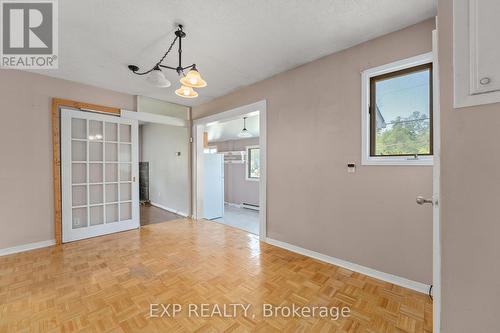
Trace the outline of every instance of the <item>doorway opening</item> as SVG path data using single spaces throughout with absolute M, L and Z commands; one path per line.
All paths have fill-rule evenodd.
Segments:
M 207 124 L 205 128 L 204 151 L 204 218 L 230 226 L 238 228 L 257 235 L 259 234 L 259 212 L 260 208 L 259 199 L 260 159 L 259 132 L 259 111 L 255 111 L 238 119 Z
M 208 220 L 234 227 L 259 236 L 261 239 L 265 239 L 266 231 L 266 168 L 266 135 L 265 131 L 266 113 L 266 101 L 260 101 L 211 116 L 195 120 L 193 126 L 195 148 L 193 152 L 193 176 L 194 180 L 193 211 L 195 218 Z
M 142 226 L 182 219 L 189 215 L 190 184 L 189 161 L 189 128 L 187 120 L 178 118 L 145 112 L 131 112 L 122 110 L 122 117 L 136 119 L 138 123 L 138 173 L 140 212 L 140 225 Z

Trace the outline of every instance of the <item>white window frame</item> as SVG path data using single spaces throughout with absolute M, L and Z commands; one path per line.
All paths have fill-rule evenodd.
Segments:
M 433 156 L 418 156 L 418 158 L 403 156 L 370 156 L 370 118 L 369 114 L 370 92 L 370 79 L 373 77 L 425 64 L 429 63 L 433 63 L 433 52 L 423 54 L 366 70 L 362 72 L 362 89 L 361 93 L 362 97 L 362 148 L 362 165 L 398 165 L 403 166 L 407 165 L 424 166 L 432 166 L 434 162 Z
M 249 177 L 250 159 L 249 149 L 253 149 L 258 148 L 260 154 L 260 146 L 258 145 L 254 145 L 250 146 L 246 146 L 245 149 L 246 156 L 245 169 L 245 179 L 248 181 L 258 181 L 260 180 L 260 176 L 259 178 L 253 178 Z
M 217 146 L 213 145 L 212 146 L 208 146 L 205 148 L 204 149 L 204 153 L 215 154 L 219 153 L 218 152 Z

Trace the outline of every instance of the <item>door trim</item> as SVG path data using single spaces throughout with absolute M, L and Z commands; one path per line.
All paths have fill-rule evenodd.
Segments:
M 60 111 L 60 107 L 66 107 L 76 109 L 83 111 L 90 111 L 116 115 L 120 116 L 120 109 L 106 106 L 57 98 L 52 98 L 51 116 L 52 130 L 53 156 L 52 162 L 53 176 L 54 206 L 54 234 L 55 244 L 58 245 L 62 244 L 62 199 L 61 162 L 61 154 Z
M 433 182 L 433 237 L 433 285 L 432 289 L 433 301 L 433 332 L 439 333 L 441 329 L 441 252 L 440 194 L 441 148 L 440 131 L 441 133 L 440 100 L 440 83 L 438 37 L 438 30 L 432 31 L 432 43 L 434 56 L 433 77 L 433 101 L 434 107 L 433 111 L 434 151 Z

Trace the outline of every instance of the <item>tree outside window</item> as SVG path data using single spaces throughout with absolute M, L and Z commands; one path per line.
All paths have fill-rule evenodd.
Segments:
M 370 156 L 397 156 L 432 155 L 432 64 L 426 64 L 374 77 L 370 81 L 370 126 L 371 130 L 370 151 Z
M 258 180 L 260 177 L 260 148 L 256 147 L 247 147 L 247 173 L 246 178 L 249 180 Z

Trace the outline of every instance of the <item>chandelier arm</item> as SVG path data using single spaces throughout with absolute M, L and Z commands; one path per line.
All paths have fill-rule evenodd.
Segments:
M 175 70 L 175 68 L 171 68 L 163 65 L 161 65 L 161 63 L 169 53 L 172 49 L 176 42 L 179 37 L 177 36 L 176 36 L 165 53 L 162 57 L 150 70 L 143 72 L 141 72 L 133 71 L 134 74 L 139 75 L 144 75 L 148 74 L 154 70 L 159 66 Z
M 159 67 L 160 67 L 172 70 L 176 70 L 176 68 L 169 66 L 160 64 Z
M 182 70 L 191 69 L 196 67 L 196 64 L 193 64 L 182 68 Z

